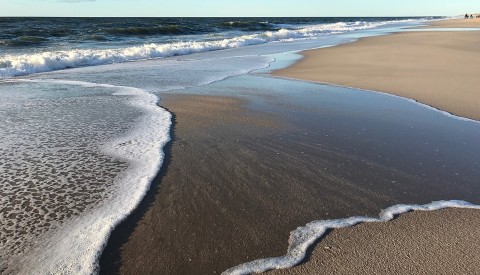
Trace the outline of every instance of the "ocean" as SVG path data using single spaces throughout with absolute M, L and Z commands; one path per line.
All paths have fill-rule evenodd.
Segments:
M 330 46 L 353 41 L 362 37 L 383 34 L 438 18 L 411 18 L 0 18 L 0 141 L 0 204 L 0 273 L 41 274 L 90 274 L 98 271 L 98 259 L 110 233 L 141 201 L 162 164 L 164 157 L 163 148 L 170 139 L 171 113 L 157 105 L 162 94 L 192 87 L 199 87 L 258 70 L 266 70 L 287 65 L 291 58 L 282 59 L 280 54 L 307 49 Z
M 169 57 L 276 42 L 288 40 L 313 39 L 323 36 L 359 30 L 371 29 L 399 23 L 412 23 L 426 18 L 0 18 L 0 77 L 8 77 L 78 67 Z

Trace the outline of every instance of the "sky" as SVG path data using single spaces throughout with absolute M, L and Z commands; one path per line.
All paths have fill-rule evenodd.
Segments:
M 181 16 L 188 17 L 206 17 L 210 16 L 223 17 L 240 16 L 265 17 L 276 16 L 280 17 L 291 16 L 311 16 L 315 17 L 330 16 L 409 16 L 442 15 L 448 16 L 480 12 L 480 0 L 331 0 L 327 1 L 317 0 L 0 0 L 0 16 L 103 16 L 107 17 L 116 16 L 177 17 Z

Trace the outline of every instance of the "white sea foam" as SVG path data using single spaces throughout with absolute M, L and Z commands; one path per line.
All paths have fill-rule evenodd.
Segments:
M 54 51 L 20 55 L 10 54 L 0 57 L 0 77 L 10 77 L 77 67 L 116 63 L 168 57 L 248 46 L 288 40 L 315 38 L 327 34 L 338 33 L 375 28 L 389 24 L 396 23 L 405 23 L 413 20 L 404 20 L 402 21 L 393 21 L 371 22 L 360 21 L 354 22 L 342 22 L 331 24 L 325 24 L 310 26 L 298 29 L 281 29 L 277 31 L 269 31 L 257 34 L 245 35 L 221 40 L 211 41 L 188 41 L 162 44 L 154 43 L 124 48 L 110 49 L 76 49 L 65 51 Z
M 274 269 L 281 269 L 293 267 L 301 262 L 305 258 L 307 250 L 317 240 L 324 235 L 327 230 L 352 226 L 360 223 L 371 222 L 386 222 L 391 220 L 397 215 L 411 211 L 430 211 L 448 208 L 461 208 L 480 209 L 480 205 L 475 205 L 465 201 L 455 200 L 449 201 L 438 201 L 423 205 L 411 205 L 401 204 L 390 207 L 381 211 L 379 218 L 363 217 L 353 217 L 342 219 L 313 221 L 291 232 L 289 240 L 289 246 L 286 255 L 278 257 L 259 259 L 233 267 L 221 273 L 225 275 L 230 274 L 234 275 L 258 273 Z
M 148 190 L 152 181 L 164 159 L 163 147 L 170 139 L 171 114 L 157 106 L 158 98 L 154 95 L 137 88 L 99 84 L 75 81 L 39 80 L 37 82 L 51 82 L 70 85 L 79 85 L 87 87 L 99 87 L 115 89 L 117 96 L 131 96 L 131 106 L 142 109 L 144 114 L 130 133 L 111 142 L 103 148 L 103 153 L 116 157 L 129 163 L 129 168 L 121 173 L 115 181 L 115 188 L 113 195 L 94 210 L 73 220 L 52 234 L 31 251 L 31 253 L 22 264 L 21 274 L 91 274 L 98 271 L 98 259 L 110 233 L 118 223 L 122 221 L 137 206 Z

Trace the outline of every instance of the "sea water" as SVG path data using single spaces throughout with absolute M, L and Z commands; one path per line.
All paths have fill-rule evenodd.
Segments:
M 277 59 L 271 54 L 333 45 L 352 41 L 360 37 L 384 33 L 423 22 L 426 18 L 241 18 L 178 18 L 127 19 L 0 18 L 0 112 L 2 119 L 0 123 L 0 198 L 2 207 L 0 213 L 0 272 L 5 273 L 69 273 L 88 274 L 98 271 L 97 260 L 112 229 L 134 209 L 147 191 L 163 160 L 163 147 L 169 140 L 171 115 L 156 104 L 162 92 L 200 86 L 269 66 Z

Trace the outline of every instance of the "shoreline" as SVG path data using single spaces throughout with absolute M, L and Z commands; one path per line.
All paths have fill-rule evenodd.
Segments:
M 326 194 L 344 192 L 353 187 L 350 183 L 342 186 L 342 180 L 329 180 L 317 187 L 318 175 L 312 172 L 318 165 L 318 155 L 311 159 L 315 165 L 306 169 L 308 161 L 302 162 L 303 156 L 293 156 L 300 153 L 300 148 L 291 137 L 277 144 L 268 140 L 280 137 L 282 131 L 292 132 L 291 125 L 280 123 L 278 111 L 270 112 L 254 111 L 248 107 L 249 101 L 236 97 L 173 94 L 164 96 L 161 106 L 174 115 L 173 135 L 165 154 L 165 163 L 147 195 L 149 197 L 136 212 L 123 223 L 123 229 L 115 229 L 102 256 L 100 274 L 116 273 L 125 274 L 143 273 L 150 274 L 161 272 L 172 274 L 217 274 L 235 265 L 261 258 L 285 254 L 288 235 L 294 228 L 316 219 L 311 217 L 337 218 L 351 212 L 345 205 L 363 205 L 367 214 L 394 202 L 417 203 L 419 198 L 405 196 L 406 200 L 375 188 L 381 181 L 366 189 L 355 187 L 354 192 L 361 192 L 363 199 L 349 194 L 341 199 L 341 205 L 337 211 L 328 205 L 328 195 L 319 195 L 315 189 L 320 187 Z M 343 155 L 330 155 L 331 151 L 326 150 L 319 153 L 328 155 L 329 160 L 320 164 L 334 170 L 334 166 L 345 161 L 355 163 L 356 159 Z M 288 166 L 281 165 L 276 158 L 277 152 L 284 152 L 294 166 L 288 173 Z M 349 177 L 362 179 L 364 173 L 370 173 L 372 167 L 365 166 Z M 330 174 L 321 175 L 326 179 L 337 175 L 346 176 L 341 168 Z M 300 201 L 312 207 L 308 210 L 294 205 Z M 249 184 L 259 178 L 266 180 L 257 186 Z M 269 173 L 273 173 L 279 184 L 271 181 Z M 338 185 L 339 190 L 329 189 L 332 182 Z M 314 205 L 321 198 L 327 200 L 324 204 Z M 380 178 L 388 178 L 386 166 L 384 173 Z M 295 182 L 295 187 L 282 186 Z M 335 196 L 331 197 L 331 204 L 336 202 Z M 273 161 L 274 167 L 264 166 Z M 237 144 L 229 142 L 237 137 Z M 301 197 L 313 192 L 312 197 Z M 309 174 L 307 178 L 302 176 L 303 172 Z M 286 219 L 279 224 L 278 218 Z M 299 209 L 306 212 L 298 215 Z M 273 198 L 286 201 L 276 202 Z M 377 173 L 383 173 L 379 166 Z M 285 194 L 292 197 L 285 200 Z M 260 225 L 254 221 L 263 221 Z
M 27 76 L 3 81 L 7 98 L 14 94 L 6 103 L 7 147 L 12 162 L 3 162 L 13 173 L 6 172 L 8 185 L 24 188 L 28 192 L 6 192 L 8 203 L 17 208 L 5 208 L 6 216 L 39 229 L 34 220 L 49 221 L 42 203 L 52 205 L 51 218 L 61 221 L 64 212 L 85 209 L 97 199 L 116 215 L 102 218 L 93 211 L 82 222 L 66 224 L 47 250 L 39 249 L 41 256 L 25 257 L 38 270 L 49 268 L 48 258 L 68 265 L 79 272 L 110 274 L 217 274 L 239 264 L 261 258 L 285 255 L 288 236 L 295 227 L 314 221 L 360 216 L 374 216 L 382 209 L 399 203 L 418 204 L 454 198 L 480 204 L 478 181 L 480 177 L 480 127 L 466 121 L 480 121 L 457 116 L 411 99 L 382 92 L 364 92 L 334 84 L 318 85 L 305 80 L 276 78 L 250 69 L 274 61 L 265 52 L 301 48 L 362 35 L 353 34 L 305 44 L 303 40 L 278 44 L 279 48 L 255 47 L 182 58 L 172 57 L 164 62 L 149 61 L 93 68 L 89 64 L 73 70 Z M 115 160 L 103 170 L 87 155 L 100 156 L 107 151 L 122 161 L 131 160 L 129 168 Z M 15 237 L 10 238 L 10 232 L 30 232 L 5 219 L 7 238 L 1 238 L 14 248 L 23 241 Z M 287 51 L 275 61 L 278 68 L 294 60 Z M 112 88 L 119 102 L 103 95 L 103 88 Z M 470 53 L 469 42 L 448 44 Z M 119 108 L 129 98 L 128 107 L 136 106 L 145 112 Z M 466 83 L 453 97 L 461 97 L 471 83 Z M 119 205 L 98 198 L 103 191 Z M 124 179 L 120 185 L 110 185 L 105 179 Z M 46 82 L 39 87 L 15 83 Z M 37 236 L 29 239 L 38 243 L 48 238 Z M 97 53 L 103 53 L 97 42 L 91 42 Z M 59 183 L 49 187 L 47 176 Z M 141 101 L 128 97 L 133 94 L 142 95 Z M 108 176 L 121 169 L 123 176 Z M 92 147 L 111 134 L 113 138 Z M 88 271 L 78 263 L 87 260 Z M 71 205 L 68 199 L 71 195 L 78 199 Z M 31 132 L 32 142 L 23 143 Z M 462 227 L 458 231 L 466 236 L 467 229 Z M 46 169 L 37 172 L 35 163 Z M 139 168 L 140 173 L 132 173 L 131 167 Z M 103 208 L 97 207 L 98 212 L 110 213 Z M 18 196 L 31 202 L 22 204 Z M 127 132 L 128 125 L 134 125 L 134 130 Z M 85 150 L 87 157 L 75 153 Z M 445 215 L 436 220 L 441 225 Z M 84 249 L 83 244 L 97 247 Z M 475 216 L 467 213 L 464 220 Z M 84 116 L 86 106 L 91 112 Z M 0 269 L 7 272 L 2 262 Z M 466 63 L 475 70 L 475 64 Z M 128 184 L 129 180 L 141 185 Z M 64 245 L 71 248 L 57 249 Z
M 444 274 L 456 272 L 472 273 L 480 271 L 480 266 L 472 264 L 480 260 L 474 253 L 476 245 L 468 246 L 480 237 L 480 231 L 475 228 L 475 221 L 465 225 L 465 220 L 480 216 L 475 210 L 457 209 L 448 208 L 428 213 L 415 212 L 403 214 L 399 217 L 380 225 L 363 223 L 344 228 L 327 230 L 308 250 L 306 257 L 301 263 L 290 268 L 269 270 L 268 274 L 345 274 L 400 273 L 413 273 L 420 274 L 440 273 Z M 331 63 L 324 64 L 318 54 L 331 50 L 331 52 L 321 56 L 336 54 L 347 60 L 351 60 L 352 54 L 345 57 L 341 48 L 353 48 L 362 43 L 383 43 L 393 35 L 409 35 L 404 33 L 396 33 L 384 37 L 362 38 L 354 42 L 325 49 L 317 49 L 300 52 L 304 58 L 289 67 L 271 73 L 277 77 L 356 89 L 399 97 L 458 119 L 480 122 L 480 112 L 469 111 L 464 112 L 452 106 L 438 105 L 424 98 L 419 98 L 394 88 L 371 84 L 365 84 L 357 78 L 345 80 L 344 75 L 353 71 L 348 69 L 342 75 L 340 67 L 350 65 L 342 61 L 335 68 L 342 77 L 333 80 L 319 76 L 326 71 L 320 67 L 331 68 Z M 469 20 L 451 20 L 435 22 L 422 28 L 463 28 L 480 27 L 480 18 Z M 440 227 L 449 232 L 457 232 L 457 236 L 449 234 L 438 234 L 435 227 Z M 360 56 L 367 65 L 363 68 L 370 71 L 376 64 L 369 63 L 365 56 Z M 380 244 L 370 240 L 370 234 L 381 235 Z M 428 234 L 433 234 L 439 239 L 424 241 Z M 459 219 L 464 226 L 454 226 L 450 225 Z M 392 242 L 398 244 L 390 249 L 386 249 Z M 408 232 L 413 225 L 417 231 L 410 233 Z M 393 233 L 383 233 L 388 227 Z M 429 62 L 427 60 L 419 58 L 418 62 Z M 448 220 L 450 231 L 444 226 Z M 426 219 L 430 223 L 426 225 L 421 219 Z M 416 237 L 406 240 L 408 234 Z M 359 70 L 352 72 L 358 76 Z M 471 37 L 479 33 L 474 31 Z M 471 106 L 478 106 L 476 101 Z M 382 74 L 378 69 L 374 72 Z M 313 73 L 319 74 L 313 77 Z
M 480 87 L 480 82 L 474 73 L 480 61 L 477 46 L 480 42 L 477 31 L 467 32 L 450 32 L 446 31 L 436 32 L 421 31 L 423 32 L 399 32 L 384 36 L 363 38 L 351 43 L 339 45 L 333 47 L 309 50 L 301 52 L 303 58 L 289 67 L 272 72 L 273 76 L 282 77 L 365 90 L 385 93 L 411 99 L 436 109 L 450 113 L 456 116 L 463 117 L 475 120 L 480 120 L 480 97 L 475 91 L 476 87 Z M 464 28 L 463 23 L 471 27 L 480 27 L 480 19 L 469 19 L 468 23 L 462 22 L 468 20 L 450 20 L 435 22 L 427 28 Z M 461 97 L 453 96 L 451 91 L 461 93 Z
M 149 208 L 153 204 L 156 195 L 159 192 L 161 179 L 167 171 L 172 158 L 171 150 L 175 139 L 175 135 L 176 119 L 175 114 L 163 106 L 159 106 L 171 114 L 171 123 L 169 135 L 170 139 L 163 148 L 164 157 L 161 167 L 159 171 L 152 181 L 148 191 L 135 209 L 123 220 L 117 224 L 110 234 L 108 238 L 105 246 L 100 254 L 98 274 L 119 274 L 119 270 L 121 262 L 120 250 L 123 245 L 127 243 L 128 239 Z
M 278 103 L 269 102 L 269 112 L 251 108 L 252 101 L 235 97 L 172 94 L 162 97 L 162 105 L 175 115 L 175 137 L 171 144 L 170 161 L 156 184 L 158 188 L 146 210 L 130 228 L 131 232 L 114 249 L 116 266 L 112 267 L 109 259 L 103 262 L 101 273 L 142 274 L 166 273 L 171 274 L 218 274 L 236 265 L 261 258 L 283 255 L 287 249 L 289 233 L 297 227 L 317 219 L 332 219 L 357 215 L 375 215 L 382 209 L 397 203 L 417 203 L 453 197 L 479 203 L 465 192 L 442 193 L 442 188 L 432 191 L 431 181 L 447 189 L 448 184 L 434 179 L 419 180 L 419 176 L 399 167 L 395 168 L 382 161 L 375 163 L 357 155 L 344 154 L 337 146 L 345 146 L 342 140 L 323 144 L 319 135 L 305 135 L 317 117 L 309 105 L 293 105 L 285 115 L 285 102 L 293 103 L 286 97 Z M 263 80 L 285 85 L 286 91 L 305 88 L 305 84 L 272 78 Z M 209 93 L 214 89 L 225 90 L 224 82 L 202 88 Z M 320 86 L 307 84 L 317 93 Z M 326 131 L 323 125 L 317 125 L 319 133 Z M 398 160 L 405 164 L 411 162 L 402 157 Z M 296 112 L 300 110 L 308 111 L 306 116 Z M 308 123 L 300 126 L 297 118 Z M 465 184 L 469 184 L 468 176 L 464 176 Z M 273 99 L 266 95 L 259 100 Z M 304 95 L 295 96 L 312 96 L 307 90 Z M 248 83 L 256 82 L 248 77 Z M 431 171 L 440 177 L 439 171 Z M 428 169 L 418 174 L 428 173 Z M 105 249 L 109 254 L 113 249 Z

